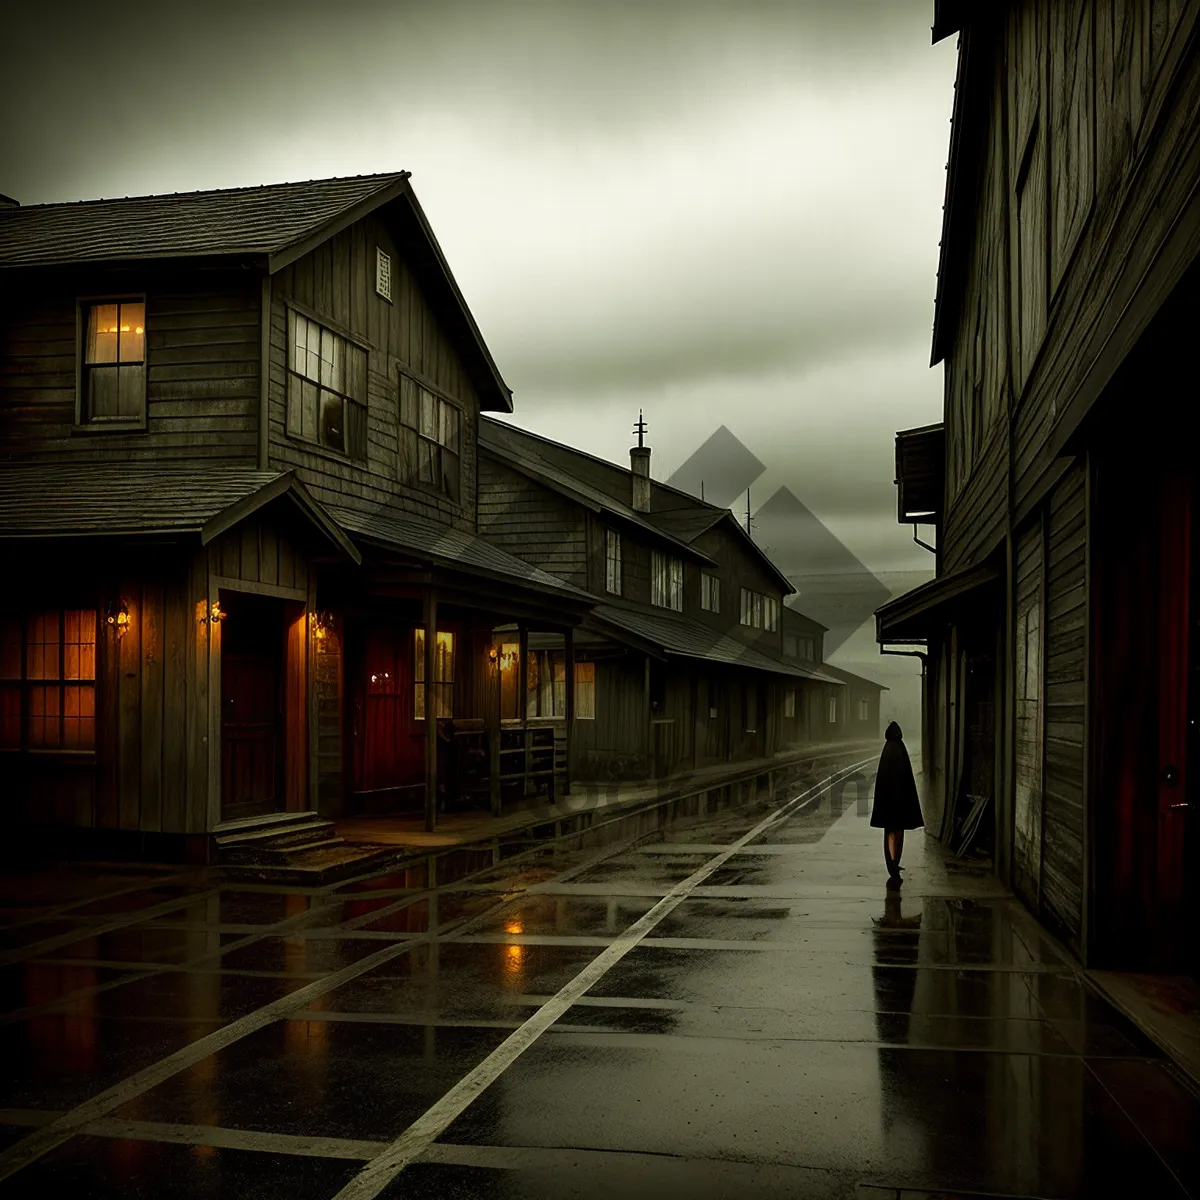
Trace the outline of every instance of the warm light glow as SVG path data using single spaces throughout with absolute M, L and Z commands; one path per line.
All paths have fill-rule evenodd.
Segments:
M 219 600 L 212 603 L 209 615 L 209 618 L 214 624 L 226 618 L 227 614 L 221 607 Z
M 510 976 L 519 976 L 522 970 L 526 950 L 525 946 L 518 944 L 511 944 L 506 946 L 505 973 Z M 524 932 L 522 920 L 518 917 L 513 917 L 508 919 L 505 926 L 505 933 L 519 935 Z

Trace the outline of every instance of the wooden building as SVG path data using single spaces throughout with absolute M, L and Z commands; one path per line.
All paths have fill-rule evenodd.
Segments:
M 481 412 L 511 412 L 511 399 L 404 173 L 266 187 L 0 209 L 0 532 L 9 583 L 0 599 L 0 763 L 9 822 L 31 828 L 125 835 L 126 847 L 208 855 L 211 835 L 306 812 L 329 817 L 370 808 L 426 810 L 475 790 L 497 805 L 508 786 L 524 795 L 535 779 L 568 784 L 567 769 L 520 721 L 501 738 L 497 627 L 530 622 L 566 640 L 594 603 L 586 592 L 478 537 L 476 447 Z M 312 838 L 328 837 L 328 824 L 311 821 Z
M 574 634 L 577 705 L 569 720 L 565 708 L 539 712 L 566 722 L 571 731 L 573 775 L 586 780 L 635 779 L 764 756 L 807 743 L 853 739 L 858 729 L 828 719 L 830 697 L 845 705 L 846 680 L 820 666 L 822 626 L 783 606 L 792 586 L 728 511 L 649 477 L 650 450 L 640 433 L 628 469 L 488 417 L 480 423 L 480 534 L 590 594 L 597 601 Z M 784 655 L 787 620 L 808 637 L 805 656 L 790 641 Z M 530 692 L 528 718 L 534 718 L 534 693 Z
M 896 440 L 902 519 L 937 527 L 937 579 L 877 611 L 879 641 L 924 646 L 926 801 L 930 827 L 953 844 L 976 819 L 980 844 L 993 841 L 997 871 L 1086 964 L 1144 970 L 1195 969 L 1198 867 L 1195 792 L 1200 776 L 1196 755 L 1198 622 L 1194 517 L 1196 456 L 1178 421 L 1200 293 L 1200 5 L 1172 0 L 1024 0 L 986 5 L 936 4 L 934 38 L 960 34 L 932 361 L 945 364 L 944 425 L 902 432 Z

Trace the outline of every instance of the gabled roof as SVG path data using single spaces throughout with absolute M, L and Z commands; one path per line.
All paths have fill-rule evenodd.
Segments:
M 0 208 L 0 266 L 30 266 L 206 256 L 276 256 L 319 235 L 332 236 L 331 224 L 341 228 L 400 193 L 410 173 L 402 172 L 248 187 Z
M 879 690 L 891 690 L 888 686 L 855 674 L 828 662 L 824 662 L 821 667 L 822 671 L 831 674 L 845 683 L 861 685 Z
M 609 512 L 626 514 L 686 550 L 692 556 L 710 564 L 714 561 L 692 544 L 704 533 L 723 522 L 743 540 L 746 548 L 777 581 L 785 595 L 796 590 L 760 547 L 753 542 L 729 509 L 710 504 L 668 484 L 651 479 L 651 512 L 637 514 L 626 500 L 632 496 L 629 469 L 508 423 L 488 418 L 480 422 L 480 445 L 506 460 L 522 459 L 526 464 L 533 464 L 545 475 L 568 481 L 580 496 L 586 496 Z
M 584 624 L 624 639 L 630 639 L 640 647 L 652 650 L 660 658 L 676 657 L 748 668 L 775 674 L 840 685 L 843 681 L 817 668 L 807 668 L 773 657 L 678 613 L 652 613 L 641 609 L 605 604 L 596 607 L 585 620 Z
M 361 561 L 357 549 L 291 472 L 260 471 L 247 468 L 166 468 L 133 464 L 85 464 L 6 465 L 0 468 L 0 539 L 84 536 L 141 536 L 198 534 L 204 545 L 271 503 L 282 499 L 294 508 L 348 559 Z
M 25 206 L 0 204 L 0 269 L 180 259 L 256 259 L 269 274 L 277 272 L 360 219 L 396 200 L 402 201 L 404 218 L 395 236 L 446 316 L 450 335 L 465 358 L 485 410 L 512 412 L 512 398 L 476 325 L 409 181 L 410 172 L 398 172 L 237 188 Z
M 484 575 L 508 583 L 516 583 L 554 594 L 562 600 L 591 605 L 595 603 L 594 597 L 559 578 L 502 550 L 474 534 L 442 525 L 415 515 L 382 509 L 370 514 L 330 505 L 328 510 L 332 517 L 357 540 L 401 553 L 417 560 Z
M 651 538 L 707 565 L 716 565 L 710 557 L 697 551 L 685 540 L 660 527 L 656 521 L 575 473 L 570 472 L 554 456 L 542 453 L 535 437 L 507 423 L 486 420 L 479 423 L 479 448 L 510 468 L 587 508 L 639 530 Z

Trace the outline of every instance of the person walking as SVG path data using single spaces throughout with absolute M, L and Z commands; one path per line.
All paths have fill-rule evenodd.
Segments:
M 923 819 L 914 774 L 900 726 L 893 720 L 885 730 L 885 744 L 879 761 L 874 788 L 874 800 L 870 822 L 871 826 L 884 829 L 884 856 L 889 876 L 888 888 L 901 886 L 900 861 L 903 849 L 904 830 L 923 827 Z

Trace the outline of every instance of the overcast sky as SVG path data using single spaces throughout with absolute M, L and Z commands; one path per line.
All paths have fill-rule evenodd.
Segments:
M 786 483 L 873 572 L 932 568 L 932 559 L 895 520 L 894 431 L 941 419 L 941 370 L 927 367 L 955 62 L 954 39 L 930 46 L 931 0 L 677 0 L 516 0 L 240 5 L 161 0 L 153 4 L 23 6 L 0 42 L 0 190 L 26 203 L 196 189 L 406 169 L 513 395 L 519 424 L 625 463 L 639 406 L 648 416 L 654 477 L 665 478 L 724 423 L 767 465 L 755 502 Z

